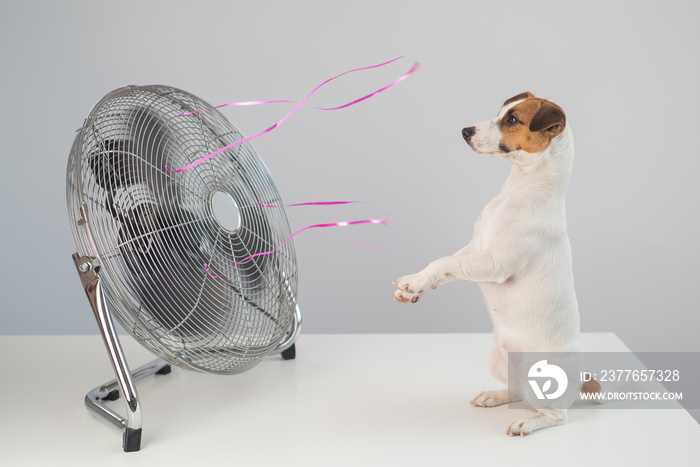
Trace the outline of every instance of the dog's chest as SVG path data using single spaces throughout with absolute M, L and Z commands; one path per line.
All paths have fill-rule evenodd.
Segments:
M 478 250 L 484 250 L 488 249 L 498 231 L 498 223 L 499 215 L 503 210 L 504 200 L 500 199 L 496 197 L 485 206 L 479 216 L 475 224 L 472 242 L 472 247 Z
M 475 225 L 474 231 L 471 244 L 475 250 L 485 250 L 500 243 L 504 243 L 511 234 L 519 228 L 524 214 L 523 207 L 520 203 L 515 203 L 508 197 L 502 195 L 498 195 L 487 204 L 483 209 Z

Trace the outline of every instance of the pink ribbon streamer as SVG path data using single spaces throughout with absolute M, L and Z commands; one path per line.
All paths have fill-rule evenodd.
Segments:
M 180 117 L 187 115 L 199 113 L 219 108 L 233 106 L 249 106 L 269 104 L 278 103 L 295 103 L 295 101 L 285 100 L 270 100 L 268 101 L 256 101 L 236 102 L 224 104 L 212 107 L 208 109 L 192 111 L 181 114 L 177 116 Z
M 295 107 L 276 123 L 268 128 L 253 135 L 244 138 L 220 149 L 215 151 L 180 169 L 172 170 L 168 169 L 166 164 L 164 168 L 166 172 L 176 173 L 185 171 L 230 148 L 269 132 L 273 130 L 279 126 L 300 108 L 308 99 L 312 95 L 322 87 L 332 81 L 350 73 L 381 67 L 389 64 L 404 57 L 398 57 L 389 61 L 375 65 L 350 70 L 328 79 L 317 86 L 302 99 Z M 415 62 L 410 70 L 396 80 L 389 84 L 374 92 L 337 107 L 327 108 L 323 108 L 320 110 L 337 110 L 351 106 L 363 101 L 392 87 L 412 75 L 420 66 L 420 62 Z M 225 104 L 213 108 L 228 106 L 256 105 L 281 102 L 293 102 L 291 101 L 251 101 L 249 102 L 244 102 Z M 202 112 L 196 111 L 191 113 Z
M 310 205 L 319 206 L 333 205 L 352 204 L 365 204 L 373 206 L 378 208 L 378 207 L 369 203 L 364 202 L 360 201 L 329 201 L 325 202 L 313 202 L 301 203 L 286 205 L 287 207 L 306 206 L 312 206 Z M 279 205 L 272 205 L 260 202 L 257 204 L 264 207 L 284 207 Z
M 210 272 L 207 263 L 203 263 L 206 274 L 215 279 L 221 278 L 240 264 L 250 259 L 258 256 L 269 255 L 279 250 L 293 238 L 299 234 L 310 229 L 334 227 L 343 227 L 362 224 L 377 224 L 388 225 L 387 219 L 364 219 L 353 221 L 344 221 L 331 223 L 317 224 L 307 226 L 295 232 L 276 248 L 272 250 L 258 253 L 248 256 L 240 260 L 220 275 L 215 275 Z M 372 204 L 360 201 L 330 201 L 328 202 L 316 202 L 300 203 L 288 205 L 289 207 L 300 206 L 317 206 L 330 205 L 353 204 L 357 203 L 370 205 Z M 279 205 L 272 205 L 264 203 L 257 203 L 264 207 L 283 207 Z

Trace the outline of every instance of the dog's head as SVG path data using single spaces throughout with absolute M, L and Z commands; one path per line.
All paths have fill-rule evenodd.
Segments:
M 497 117 L 462 130 L 463 137 L 477 154 L 507 159 L 511 159 L 515 162 L 527 163 L 528 155 L 532 156 L 545 152 L 553 139 L 564 131 L 566 124 L 566 117 L 562 109 L 557 105 L 546 100 L 534 97 L 531 93 L 526 92 L 517 95 L 505 101 Z

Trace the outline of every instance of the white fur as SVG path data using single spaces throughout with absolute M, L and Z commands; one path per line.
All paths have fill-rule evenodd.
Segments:
M 471 242 L 454 255 L 438 259 L 418 273 L 401 277 L 393 283 L 399 288 L 392 295 L 401 303 L 415 302 L 429 289 L 452 280 L 470 280 L 478 283 L 492 319 L 496 345 L 489 362 L 489 370 L 500 381 L 507 383 L 507 365 L 508 351 L 523 352 L 579 352 L 579 313 L 574 287 L 571 250 L 567 232 L 565 200 L 572 168 L 574 154 L 572 133 L 568 125 L 542 152 L 530 154 L 521 150 L 504 153 L 499 152 L 500 133 L 497 122 L 514 103 L 503 108 L 497 119 L 478 124 L 470 143 L 478 153 L 512 162 L 512 169 L 499 194 L 486 205 L 476 223 Z M 565 423 L 566 410 L 540 410 L 534 418 L 515 421 L 506 433 L 524 435 L 537 429 Z M 507 392 L 501 391 L 485 391 L 472 400 L 472 405 L 485 407 L 507 403 Z

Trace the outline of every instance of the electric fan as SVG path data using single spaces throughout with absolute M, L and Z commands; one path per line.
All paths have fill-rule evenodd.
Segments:
M 134 382 L 149 375 L 170 373 L 170 364 L 189 370 L 232 375 L 251 368 L 267 355 L 280 352 L 285 359 L 295 358 L 294 343 L 300 331 L 301 314 L 296 302 L 297 264 L 292 240 L 281 246 L 291 234 L 280 196 L 266 167 L 248 142 L 239 143 L 184 171 L 172 172 L 164 168 L 180 168 L 243 139 L 243 135 L 210 105 L 185 91 L 165 86 L 128 86 L 111 92 L 95 105 L 74 140 L 67 167 L 67 201 L 70 221 L 78 251 L 72 257 L 96 318 L 117 378 L 90 391 L 85 398 L 86 406 L 124 430 L 123 447 L 126 452 L 140 450 L 142 427 L 141 405 Z M 160 359 L 130 372 L 122 351 L 111 315 L 135 339 Z M 123 397 L 128 416 L 117 415 L 103 401 Z

